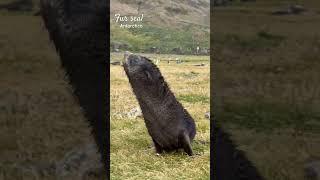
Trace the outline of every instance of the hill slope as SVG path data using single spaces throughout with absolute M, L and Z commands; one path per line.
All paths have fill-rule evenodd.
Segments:
M 111 0 L 110 3 L 111 7 L 110 12 L 111 13 L 110 17 L 113 18 L 115 13 L 135 15 L 139 13 L 144 14 L 145 18 L 145 23 L 152 25 L 160 26 L 165 27 L 175 27 L 179 28 L 191 23 L 192 24 L 197 24 L 201 26 L 205 26 L 209 27 L 210 21 L 210 13 L 209 15 L 210 1 L 208 0 L 189 0 L 185 1 L 179 0 L 172 0 L 170 1 L 164 0 L 146 1 L 136 0 Z
M 111 7 L 110 15 L 111 27 L 111 49 L 116 51 L 127 50 L 138 52 L 150 52 L 155 49 L 161 53 L 194 54 L 197 46 L 201 47 L 204 53 L 209 47 L 209 36 L 210 30 L 209 26 L 210 22 L 210 4 L 209 0 L 194 0 L 182 1 L 178 0 L 168 1 L 163 0 L 151 1 L 145 1 L 135 0 L 131 1 L 125 0 L 111 0 L 110 8 Z M 120 24 L 141 24 L 142 28 L 122 28 Z M 143 20 L 140 22 L 130 22 L 130 16 L 141 17 L 143 13 Z M 118 14 L 122 17 L 128 17 L 128 21 L 117 22 L 116 14 Z

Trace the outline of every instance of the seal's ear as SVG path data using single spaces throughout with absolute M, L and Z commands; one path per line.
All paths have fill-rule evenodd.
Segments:
M 151 75 L 149 71 L 144 71 L 145 75 L 149 80 L 153 80 Z

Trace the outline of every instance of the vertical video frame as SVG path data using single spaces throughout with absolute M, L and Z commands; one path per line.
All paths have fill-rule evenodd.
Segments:
M 143 179 L 210 179 L 210 174 L 210 4 L 210 0 L 190 1 L 161 0 L 157 1 L 125 1 L 111 0 L 110 5 L 110 148 L 110 171 L 111 179 L 126 179 L 130 178 Z

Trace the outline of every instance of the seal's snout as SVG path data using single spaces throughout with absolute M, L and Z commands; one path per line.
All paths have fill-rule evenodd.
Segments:
M 125 64 L 128 58 L 132 53 L 128 51 L 127 50 L 124 54 L 123 64 L 124 62 Z
M 128 56 L 126 60 L 127 65 L 132 66 L 139 65 L 140 57 L 140 56 L 132 54 Z
M 123 64 L 130 65 L 128 66 L 137 65 L 140 59 L 140 56 L 134 54 L 128 51 L 127 50 L 124 54 Z

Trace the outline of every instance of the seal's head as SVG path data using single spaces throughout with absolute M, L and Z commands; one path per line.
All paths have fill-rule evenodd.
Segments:
M 159 69 L 153 64 L 151 60 L 145 57 L 137 55 L 131 54 L 124 59 L 123 66 L 132 87 L 135 92 L 137 93 L 138 91 L 145 95 L 149 95 L 160 96 L 164 95 L 166 87 L 167 86 L 161 74 Z

